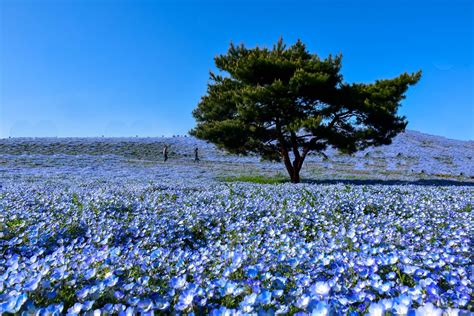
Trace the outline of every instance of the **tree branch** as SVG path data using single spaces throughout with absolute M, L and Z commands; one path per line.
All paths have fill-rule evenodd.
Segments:
M 307 134 L 303 135 L 297 136 L 298 139 L 302 138 L 306 138 L 307 137 L 313 136 L 313 134 Z
M 291 141 L 294 157 L 295 155 L 295 160 L 297 163 L 300 159 L 301 158 L 300 155 L 298 148 L 298 146 L 296 134 L 295 132 L 291 132 Z
M 346 111 L 335 115 L 332 121 L 328 124 L 328 128 L 332 128 L 338 120 L 348 114 L 351 114 L 352 112 L 352 110 L 348 110 Z
M 279 119 L 277 117 L 275 121 L 275 122 L 278 141 L 279 142 L 281 154 L 285 165 L 290 175 L 293 175 L 294 171 L 294 169 L 289 158 L 288 151 L 285 145 L 285 141 L 283 135 Z

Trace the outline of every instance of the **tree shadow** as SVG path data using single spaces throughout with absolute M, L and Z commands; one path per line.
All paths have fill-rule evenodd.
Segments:
M 302 183 L 317 184 L 338 184 L 365 185 L 409 185 L 432 186 L 474 186 L 474 181 L 461 181 L 445 179 L 429 179 L 407 180 L 393 180 L 371 179 L 305 179 L 301 181 Z

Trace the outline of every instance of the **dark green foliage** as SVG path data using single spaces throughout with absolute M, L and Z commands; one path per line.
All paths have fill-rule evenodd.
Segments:
M 393 79 L 378 80 L 370 84 L 355 83 L 351 84 L 344 82 L 340 73 L 342 56 L 330 56 L 324 59 L 308 52 L 300 40 L 288 48 L 281 40 L 271 49 L 257 47 L 252 49 L 231 44 L 227 54 L 215 57 L 216 67 L 226 74 L 218 75 L 211 72 L 207 92 L 193 112 L 197 125 L 190 133 L 198 138 L 208 140 L 233 153 L 247 154 L 251 152 L 261 155 L 263 159 L 283 161 L 293 182 L 299 182 L 299 174 L 305 158 L 309 151 L 321 151 L 332 145 L 345 153 L 353 153 L 358 150 L 371 146 L 390 144 L 392 138 L 405 129 L 407 122 L 403 116 L 398 116 L 397 111 L 409 86 L 415 84 L 421 78 L 421 72 L 410 74 L 405 73 Z M 292 152 L 293 161 L 289 158 Z

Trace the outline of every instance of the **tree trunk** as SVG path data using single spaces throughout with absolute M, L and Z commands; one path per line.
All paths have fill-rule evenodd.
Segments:
M 285 166 L 290 177 L 292 183 L 299 183 L 300 181 L 300 171 L 304 160 L 302 158 L 296 159 L 292 163 L 287 155 L 284 155 L 283 158 L 285 165 Z
M 300 178 L 299 169 L 298 171 L 295 167 L 293 173 L 291 180 L 292 183 L 298 183 L 300 182 Z
M 280 149 L 280 153 L 292 183 L 300 183 L 300 171 L 306 154 L 302 157 L 299 152 L 298 148 L 297 137 L 295 132 L 291 132 L 291 145 L 294 156 L 294 160 L 292 164 L 289 156 L 289 152 L 285 144 L 286 143 L 282 133 L 280 123 L 278 119 L 275 123 L 279 142 Z
M 290 159 L 289 160 L 288 153 L 282 152 L 283 160 L 288 173 L 290 177 L 292 183 L 298 183 L 294 181 L 295 177 L 295 171 Z
M 300 171 L 302 167 L 304 161 L 304 157 L 298 156 L 293 162 L 293 183 L 299 183 L 300 181 Z

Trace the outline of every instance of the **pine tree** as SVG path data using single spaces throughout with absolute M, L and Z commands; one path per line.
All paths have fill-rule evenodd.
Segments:
M 404 130 L 407 124 L 406 118 L 396 113 L 408 87 L 418 82 L 421 76 L 421 71 L 411 74 L 405 73 L 393 79 L 378 80 L 370 84 L 344 82 L 340 72 L 342 55 L 330 56 L 324 59 L 308 52 L 304 44 L 299 40 L 288 48 L 281 38 L 272 49 L 257 47 L 249 49 L 242 44 L 237 46 L 231 43 L 228 52 L 215 58 L 215 63 L 221 74 L 211 72 L 207 92 L 201 99 L 193 113 L 198 125 L 189 132 L 198 138 L 210 141 L 232 153 L 246 154 L 257 153 L 264 159 L 283 161 L 292 182 L 296 183 L 300 182 L 300 171 L 307 156 L 310 151 L 323 151 L 330 145 L 345 153 L 352 153 L 368 147 L 390 144 L 393 137 Z

